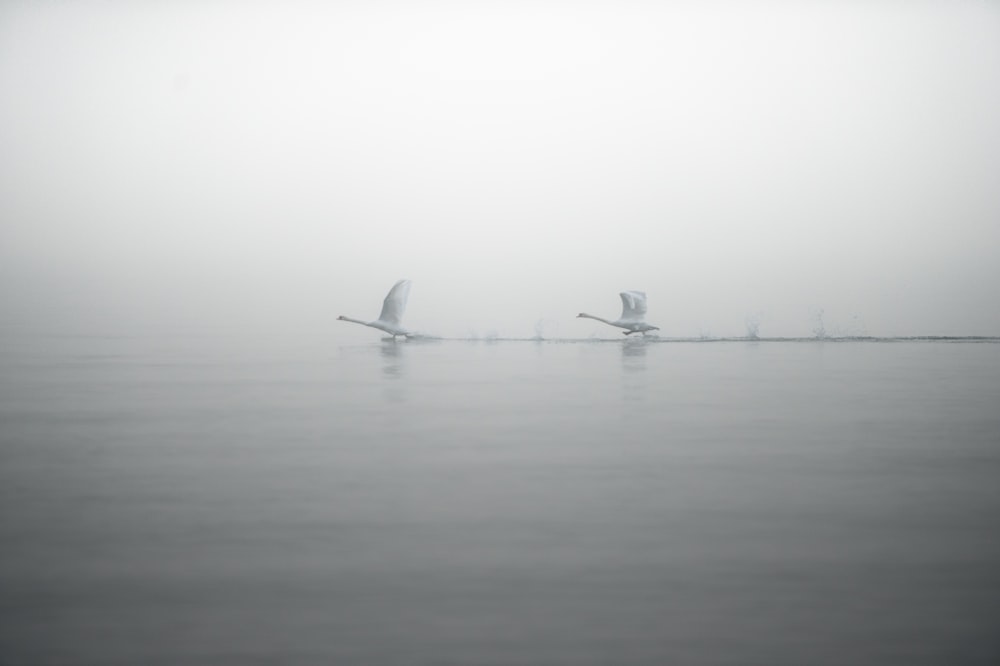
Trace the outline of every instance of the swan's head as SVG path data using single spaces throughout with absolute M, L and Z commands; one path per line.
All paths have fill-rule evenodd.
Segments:
M 342 315 L 337 317 L 338 320 L 345 320 L 348 319 L 344 316 Z
M 584 318 L 588 316 L 584 313 L 579 313 L 577 316 L 577 318 Z

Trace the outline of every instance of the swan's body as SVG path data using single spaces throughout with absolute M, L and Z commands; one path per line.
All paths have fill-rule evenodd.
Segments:
M 411 282 L 404 279 L 397 282 L 390 290 L 384 300 L 381 312 L 377 320 L 368 322 L 339 315 L 338 320 L 346 321 L 367 326 L 381 330 L 393 336 L 410 336 L 414 333 L 403 327 L 401 321 L 407 303 Z
M 623 303 L 623 310 L 620 318 L 613 321 L 585 313 L 578 314 L 577 318 L 591 318 L 613 326 L 625 329 L 624 334 L 629 335 L 635 333 L 645 333 L 652 330 L 659 330 L 659 327 L 648 324 L 644 320 L 647 309 L 647 301 L 645 292 L 635 291 L 627 291 L 619 293 Z

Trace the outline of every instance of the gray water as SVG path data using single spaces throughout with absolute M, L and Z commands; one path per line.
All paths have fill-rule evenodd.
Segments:
M 286 346 L 191 338 L 70 337 L 4 341 L 0 366 L 0 664 L 534 664 L 997 664 L 1000 660 L 1000 348 L 996 341 L 444 341 Z

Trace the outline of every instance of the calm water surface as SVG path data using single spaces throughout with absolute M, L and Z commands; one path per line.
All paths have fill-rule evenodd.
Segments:
M 1000 655 L 1000 344 L 986 341 L 588 342 L 438 341 L 287 347 L 189 339 L 69 338 L 4 341 L 0 353 L 0 664 L 531 664 L 997 664 Z

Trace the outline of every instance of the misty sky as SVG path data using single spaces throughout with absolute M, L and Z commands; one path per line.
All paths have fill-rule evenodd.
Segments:
M 531 335 L 541 319 L 549 336 L 617 335 L 597 322 L 573 319 L 580 310 L 615 318 L 621 289 L 642 289 L 649 295 L 649 318 L 665 336 L 743 335 L 747 318 L 759 319 L 761 335 L 809 335 L 821 310 L 829 333 L 884 335 L 1000 335 L 1000 5 L 994 2 L 658 3 L 644 2 L 6 2 L 0 9 L 0 324 L 55 330 L 279 330 L 348 341 L 378 338 L 376 331 L 337 322 L 336 315 L 376 318 L 384 294 L 399 277 L 414 280 L 406 323 L 429 333 Z

